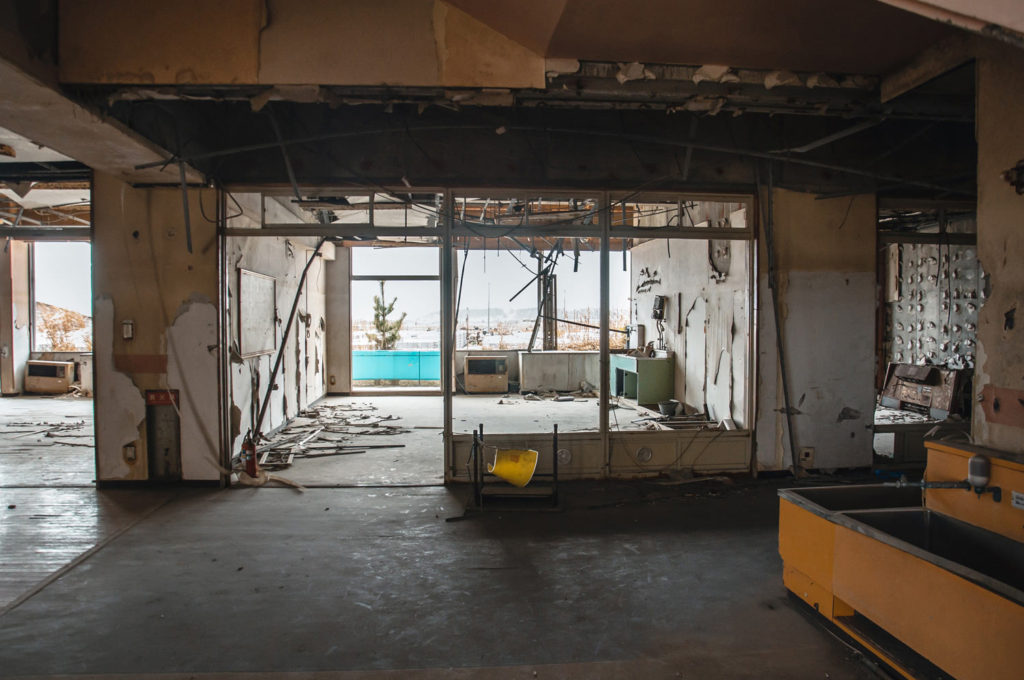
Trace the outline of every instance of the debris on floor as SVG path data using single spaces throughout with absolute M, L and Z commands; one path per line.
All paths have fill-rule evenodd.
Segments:
M 404 448 L 405 444 L 354 444 L 350 442 L 354 436 L 390 436 L 408 433 L 409 429 L 395 423 L 401 417 L 391 414 L 379 414 L 376 406 L 369 404 L 347 404 L 339 404 L 315 406 L 302 411 L 286 426 L 263 442 L 257 449 L 260 466 L 272 470 L 289 468 L 297 459 L 311 459 L 365 453 L 369 449 Z

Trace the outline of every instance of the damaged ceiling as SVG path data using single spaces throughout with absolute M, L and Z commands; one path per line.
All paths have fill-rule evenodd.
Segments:
M 727 64 L 747 68 L 780 68 L 880 75 L 897 68 L 927 46 L 955 32 L 953 28 L 880 3 L 857 0 L 831 0 L 825 5 L 814 0 L 778 0 L 769 3 L 746 0 L 719 0 L 715 3 L 671 0 L 648 0 L 640 3 L 615 0 L 527 0 L 514 3 L 496 3 L 489 0 L 447 0 L 452 4 L 489 26 L 546 57 L 673 64 Z

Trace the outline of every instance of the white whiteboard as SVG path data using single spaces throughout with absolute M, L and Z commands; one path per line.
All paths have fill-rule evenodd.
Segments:
M 239 326 L 239 351 L 243 357 L 272 353 L 276 347 L 276 280 L 272 277 L 239 268 L 238 322 Z

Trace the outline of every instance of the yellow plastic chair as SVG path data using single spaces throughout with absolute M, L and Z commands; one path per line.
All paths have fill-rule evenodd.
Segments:
M 488 473 L 492 474 L 519 488 L 525 487 L 531 480 L 536 470 L 539 454 L 537 450 L 495 449 L 495 457 L 493 463 L 488 462 L 487 467 Z

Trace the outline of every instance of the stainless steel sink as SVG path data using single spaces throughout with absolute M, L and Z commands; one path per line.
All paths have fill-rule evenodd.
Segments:
M 835 512 L 892 508 L 922 507 L 922 497 L 921 490 L 917 488 L 900 488 L 873 484 L 871 485 L 836 486 L 784 489 L 785 497 L 808 501 L 826 511 Z
M 958 566 L 982 575 L 985 585 L 1004 584 L 1017 591 L 1015 599 L 1024 596 L 1024 544 L 995 533 L 929 510 L 913 510 L 871 511 L 853 511 L 842 514 L 864 527 L 850 526 L 879 540 L 892 544 L 892 538 L 913 547 L 909 550 L 927 559 L 931 556 L 939 557 L 953 571 L 961 572 Z

